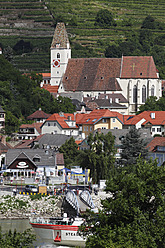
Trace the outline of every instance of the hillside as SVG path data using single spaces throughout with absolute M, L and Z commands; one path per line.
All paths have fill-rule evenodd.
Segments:
M 25 51 L 22 49 L 21 55 L 14 51 L 14 54 L 12 63 L 17 67 L 23 71 L 27 71 L 32 70 L 41 72 L 42 71 L 50 71 L 50 46 L 56 21 L 64 21 L 69 35 L 72 49 L 72 57 L 105 57 L 105 50 L 109 45 L 118 44 L 119 42 L 126 41 L 129 36 L 134 32 L 138 34 L 144 20 L 150 14 L 161 26 L 161 28 L 155 28 L 150 30 L 154 44 L 157 50 L 149 49 L 151 50 L 138 54 L 146 55 L 144 54 L 150 55 L 155 54 L 155 61 L 162 72 L 164 69 L 165 57 L 165 46 L 164 42 L 165 34 L 165 0 L 146 0 L 145 2 L 141 0 L 121 0 L 117 1 L 101 0 L 94 1 L 90 0 L 60 0 L 50 0 L 46 2 L 42 0 L 29 0 L 28 2 L 24 0 L 12 0 L 4 1 L 0 0 L 1 5 L 0 12 L 1 17 L 0 26 L 0 42 L 3 48 L 10 46 L 12 49 L 16 43 L 22 39 L 26 42 L 30 41 L 30 51 Z M 112 25 L 106 27 L 95 25 L 95 21 L 97 13 L 101 9 L 110 11 L 113 15 L 116 25 Z M 161 63 L 158 57 L 159 53 L 161 54 Z

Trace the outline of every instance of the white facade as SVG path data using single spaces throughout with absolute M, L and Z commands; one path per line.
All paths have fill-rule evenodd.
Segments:
M 68 59 L 72 58 L 71 57 L 71 49 L 69 47 L 69 43 L 68 45 L 68 49 L 60 48 L 58 44 L 56 47 L 57 48 L 51 48 L 51 84 L 52 86 L 57 85 L 57 87 L 60 83 L 60 81 L 64 74 L 68 63 Z

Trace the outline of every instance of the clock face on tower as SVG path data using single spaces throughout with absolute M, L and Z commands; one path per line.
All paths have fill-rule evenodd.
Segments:
M 57 67 L 56 68 L 60 67 L 60 60 L 58 59 L 54 60 L 53 61 L 53 67 Z

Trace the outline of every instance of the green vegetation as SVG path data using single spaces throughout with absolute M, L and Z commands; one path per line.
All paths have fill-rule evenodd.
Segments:
M 28 229 L 21 233 L 18 233 L 15 229 L 13 232 L 10 230 L 4 234 L 2 232 L 0 228 L 0 247 L 3 248 L 3 247 L 10 248 L 14 248 L 23 247 L 21 248 L 31 247 L 33 243 L 33 241 L 35 241 L 36 237 L 33 233 L 32 235 L 32 230 L 30 229 Z
M 113 195 L 102 201 L 103 209 L 97 216 L 93 213 L 89 213 L 86 219 L 85 225 L 81 229 L 83 235 L 89 235 L 86 244 L 86 248 L 98 248 L 96 247 L 105 248 L 107 247 L 112 248 L 137 248 L 141 247 L 150 248 L 165 248 L 165 228 L 164 224 L 165 220 L 164 188 L 165 178 L 165 166 L 157 166 L 157 161 L 146 161 L 140 158 L 136 164 L 128 164 L 123 167 L 118 167 L 114 169 L 114 173 L 109 175 L 109 178 L 107 184 L 106 191 L 111 193 Z
M 10 134 L 17 131 L 18 127 L 21 123 L 25 123 L 26 117 L 28 116 L 40 108 L 45 112 L 51 114 L 61 112 L 59 111 L 73 113 L 75 109 L 70 99 L 61 96 L 56 100 L 49 92 L 45 90 L 40 88 L 40 83 L 42 79 L 42 75 L 37 75 L 33 72 L 29 75 L 23 75 L 17 70 L 6 60 L 5 60 L 3 56 L 0 56 L 0 65 L 1 63 L 0 72 L 0 104 L 6 112 L 5 133 Z
M 165 46 L 164 42 L 165 30 L 165 17 L 164 13 L 165 7 L 165 2 L 162 0 L 158 1 L 152 0 L 143 1 L 127 0 L 112 1 L 106 0 L 91 1 L 87 0 L 74 0 L 66 1 L 62 0 L 36 1 L 31 0 L 27 1 L 9 0 L 7 2 L 1 1 L 0 19 L 7 18 L 7 21 L 3 21 L 1 28 L 0 39 L 1 46 L 5 49 L 9 46 L 11 50 L 21 39 L 32 44 L 32 51 L 21 54 L 17 54 L 13 51 L 13 58 L 12 63 L 22 71 L 35 71 L 39 72 L 50 71 L 50 61 L 49 57 L 50 51 L 50 47 L 54 29 L 57 22 L 64 21 L 68 32 L 72 50 L 72 57 L 102 57 L 107 56 L 107 49 L 112 47 L 113 52 L 110 56 L 119 57 L 122 53 L 125 55 L 153 55 L 156 64 L 162 78 L 164 78 L 165 65 Z M 15 20 L 25 22 L 26 26 L 15 25 Z M 130 37 L 137 37 L 136 42 L 130 41 Z M 103 12 L 102 19 L 97 19 L 98 14 Z M 26 23 L 28 20 L 30 23 Z
M 162 98 L 157 99 L 157 97 L 152 96 L 148 98 L 147 99 L 145 103 L 145 104 L 140 106 L 138 114 L 139 113 L 145 111 L 165 111 L 165 97 L 160 97 Z
M 121 156 L 121 161 L 122 165 L 129 164 L 136 164 L 137 160 L 139 157 L 139 156 L 145 160 L 148 154 L 148 150 L 145 148 L 147 144 L 146 143 L 143 138 L 141 138 L 139 131 L 139 130 L 134 127 L 132 127 L 126 135 L 121 141 L 122 144 L 121 149 L 122 149 Z

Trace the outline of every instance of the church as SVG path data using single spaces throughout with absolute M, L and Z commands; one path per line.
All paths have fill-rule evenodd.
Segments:
M 162 97 L 161 81 L 152 56 L 122 56 L 122 58 L 71 58 L 71 49 L 66 29 L 64 23 L 57 23 L 51 46 L 51 71 L 50 86 L 57 88 L 57 94 L 70 93 L 74 98 L 74 93 L 81 93 L 85 99 L 85 97 L 97 98 L 102 94 L 107 95 L 112 94 L 116 95 L 123 94 L 121 95 L 128 100 L 128 110 L 127 114 L 134 114 L 139 109 L 140 105 L 145 104 L 146 99 L 150 96 L 155 96 L 158 98 Z M 41 87 L 45 87 L 43 83 Z

